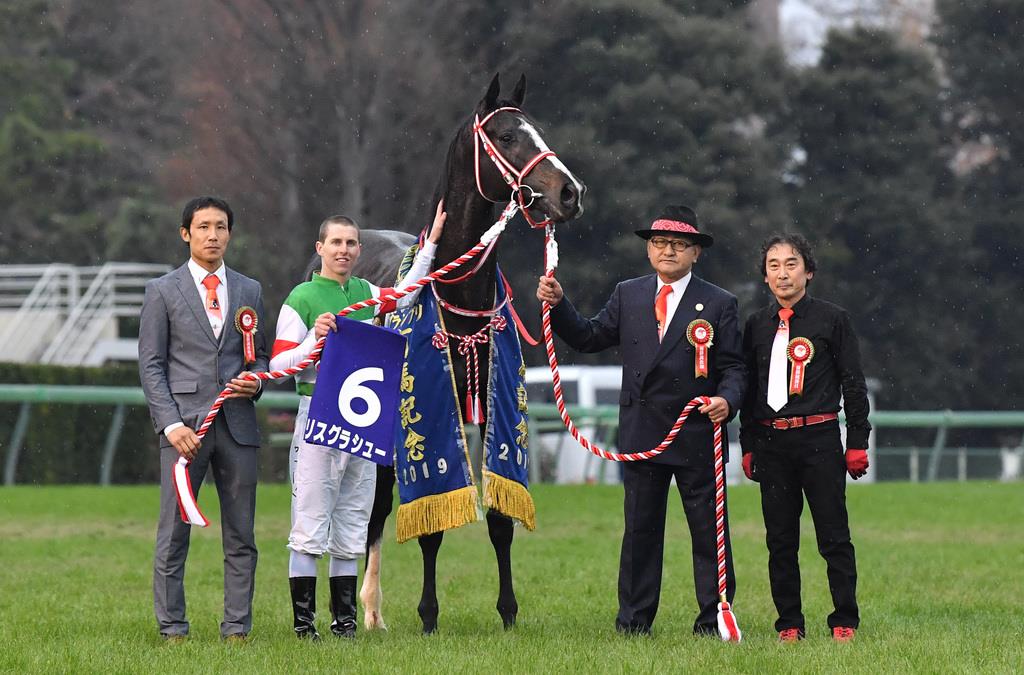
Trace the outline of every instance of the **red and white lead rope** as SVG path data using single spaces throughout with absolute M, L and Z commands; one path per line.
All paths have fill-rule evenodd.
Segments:
M 692 399 L 682 410 L 664 440 L 654 449 L 630 453 L 615 453 L 607 451 L 595 445 L 579 432 L 566 410 L 554 345 L 550 314 L 550 303 L 542 302 L 542 332 L 551 373 L 556 406 L 565 427 L 577 442 L 593 454 L 607 460 L 623 462 L 643 461 L 658 456 L 672 443 L 694 408 L 710 403 L 709 397 L 702 396 Z M 717 620 L 720 637 L 724 641 L 739 642 L 742 637 L 735 616 L 727 599 L 727 569 L 725 535 L 725 476 L 722 446 L 722 431 L 720 423 L 714 423 L 713 433 L 714 453 L 715 485 L 716 537 L 719 602 Z M 549 223 L 545 228 L 545 275 L 552 278 L 558 263 L 558 250 L 554 235 L 554 225 Z
M 339 311 L 337 316 L 343 316 L 359 310 L 398 299 L 407 295 L 438 278 L 443 276 L 480 254 L 502 233 L 508 223 L 519 209 L 519 205 L 511 199 L 499 218 L 480 238 L 479 242 L 463 255 L 431 273 L 400 290 L 394 290 L 381 296 L 356 303 Z M 187 469 L 190 461 L 180 456 L 174 467 L 173 474 L 182 520 L 187 523 L 204 527 L 208 526 L 209 521 L 202 513 L 196 501 Z M 248 374 L 245 379 L 252 380 L 274 380 L 292 376 L 318 361 L 326 339 L 321 337 L 307 356 L 293 367 L 281 370 Z M 203 439 L 219 412 L 231 390 L 226 387 L 217 397 L 196 433 L 199 439 Z

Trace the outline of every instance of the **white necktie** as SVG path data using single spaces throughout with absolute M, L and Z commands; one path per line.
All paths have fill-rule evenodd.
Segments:
M 772 346 L 769 369 L 767 403 L 776 412 L 782 409 L 788 401 L 787 381 L 787 369 L 788 363 L 787 350 L 790 332 L 788 320 L 793 315 L 793 310 L 784 308 L 779 311 L 779 325 Z

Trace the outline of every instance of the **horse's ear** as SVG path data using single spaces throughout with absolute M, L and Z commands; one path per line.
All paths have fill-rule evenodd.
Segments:
M 478 104 L 476 112 L 481 115 L 496 109 L 496 104 L 500 90 L 500 82 L 499 75 L 497 72 L 491 81 L 487 91 L 484 96 Z
M 521 106 L 525 98 L 526 88 L 526 79 L 525 74 L 522 74 L 516 84 L 512 94 L 512 100 L 516 108 Z

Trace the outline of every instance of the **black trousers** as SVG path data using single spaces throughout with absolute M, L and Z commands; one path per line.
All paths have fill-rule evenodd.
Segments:
M 859 627 L 859 612 L 856 600 L 856 584 L 857 578 L 854 548 L 851 541 L 846 504 L 846 469 L 838 424 L 832 422 L 803 428 L 780 431 L 766 429 L 764 439 L 756 446 L 754 460 L 760 485 L 769 559 L 769 575 L 772 595 L 779 615 L 775 629 L 805 628 L 801 602 L 801 581 L 798 557 L 801 513 L 806 495 L 815 529 L 818 551 L 826 561 L 828 581 L 835 610 L 828 616 L 828 626 Z
M 643 461 L 623 464 L 625 530 L 621 550 L 618 586 L 619 608 L 616 625 L 620 631 L 645 633 L 650 631 L 658 609 L 661 589 L 666 511 L 671 478 L 675 477 L 691 536 L 695 593 L 699 610 L 694 626 L 694 633 L 717 633 L 718 587 L 714 473 L 713 463 L 700 466 L 668 466 Z M 727 598 L 731 603 L 736 590 L 726 512 Z

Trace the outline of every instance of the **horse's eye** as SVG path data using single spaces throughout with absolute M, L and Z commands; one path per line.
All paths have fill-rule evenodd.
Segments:
M 514 134 L 510 133 L 505 133 L 499 136 L 499 141 L 504 144 L 511 144 L 515 139 Z

